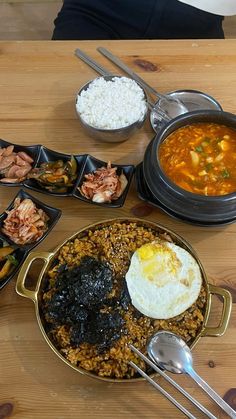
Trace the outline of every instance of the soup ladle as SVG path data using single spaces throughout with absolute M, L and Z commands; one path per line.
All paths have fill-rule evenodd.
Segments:
M 153 335 L 148 344 L 147 349 L 148 354 L 153 361 L 160 367 L 165 370 L 178 374 L 184 373 L 189 375 L 223 410 L 232 418 L 236 419 L 236 412 L 201 378 L 193 368 L 193 364 L 192 355 L 190 349 L 184 341 L 183 339 L 171 332 L 161 331 Z

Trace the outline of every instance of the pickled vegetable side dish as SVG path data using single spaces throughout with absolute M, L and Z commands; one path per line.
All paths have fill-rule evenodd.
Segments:
M 35 168 L 28 174 L 27 179 L 35 179 L 39 183 L 41 187 L 51 192 L 63 193 L 67 192 L 69 188 L 73 186 L 76 179 L 77 171 L 77 164 L 75 159 L 72 155 L 70 161 L 63 162 L 62 160 L 58 160 L 53 162 L 45 162 L 40 165 L 40 167 Z
M 0 281 L 6 278 L 18 264 L 18 262 L 14 255 L 15 249 L 14 247 L 10 246 L 6 243 L 0 243 Z

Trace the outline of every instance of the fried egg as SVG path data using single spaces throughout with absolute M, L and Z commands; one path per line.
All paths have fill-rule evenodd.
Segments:
M 132 256 L 131 261 L 126 277 L 127 285 L 133 306 L 143 314 L 152 318 L 159 319 L 166 319 L 174 317 L 180 314 L 190 307 L 197 299 L 200 292 L 202 281 L 202 276 L 198 264 L 192 255 L 187 251 L 176 244 L 165 241 L 155 241 L 157 242 L 148 243 L 136 250 Z

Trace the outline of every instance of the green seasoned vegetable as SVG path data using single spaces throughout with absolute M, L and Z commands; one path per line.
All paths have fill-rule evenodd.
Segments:
M 10 272 L 12 267 L 11 261 L 7 260 L 6 260 L 0 271 L 0 280 L 4 279 Z
M 203 143 L 204 142 L 209 144 L 211 140 L 212 139 L 208 137 L 204 137 L 203 139 Z
M 207 165 L 206 163 L 205 169 L 208 173 L 213 167 L 212 163 L 208 163 Z
M 8 255 L 7 257 L 8 258 L 6 259 L 10 261 L 12 265 L 17 266 L 18 264 L 18 262 L 14 255 Z
M 7 256 L 14 252 L 15 249 L 13 247 L 9 246 L 3 246 L 5 247 L 1 247 L 0 250 L 0 261 L 4 260 Z
M 230 174 L 227 169 L 224 169 L 221 173 L 222 177 L 225 178 L 229 178 L 230 176 Z
M 195 149 L 195 151 L 200 152 L 204 151 L 203 150 L 202 146 L 197 146 Z
M 10 246 L 5 242 L 1 242 L 2 247 L 0 247 L 0 281 L 6 278 L 13 270 L 18 264 L 18 262 L 14 255 L 14 253 L 16 249 L 14 247 Z

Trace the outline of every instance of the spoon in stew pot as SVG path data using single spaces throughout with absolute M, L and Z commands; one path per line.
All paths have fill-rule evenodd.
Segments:
M 153 335 L 148 344 L 147 348 L 148 354 L 153 361 L 161 368 L 170 372 L 179 374 L 184 373 L 189 375 L 231 418 L 236 419 L 236 413 L 212 388 L 197 374 L 193 368 L 193 364 L 192 355 L 190 349 L 184 341 L 183 339 L 173 333 L 164 331 L 160 331 Z
M 109 51 L 103 47 L 98 47 L 97 50 L 103 55 L 124 71 L 126 73 L 133 79 L 137 82 L 147 91 L 159 99 L 156 104 L 157 108 L 165 112 L 169 118 L 173 118 L 181 114 L 188 112 L 187 107 L 179 99 L 167 96 L 158 92 L 127 66 L 116 56 Z M 154 107 L 155 110 L 155 104 Z

